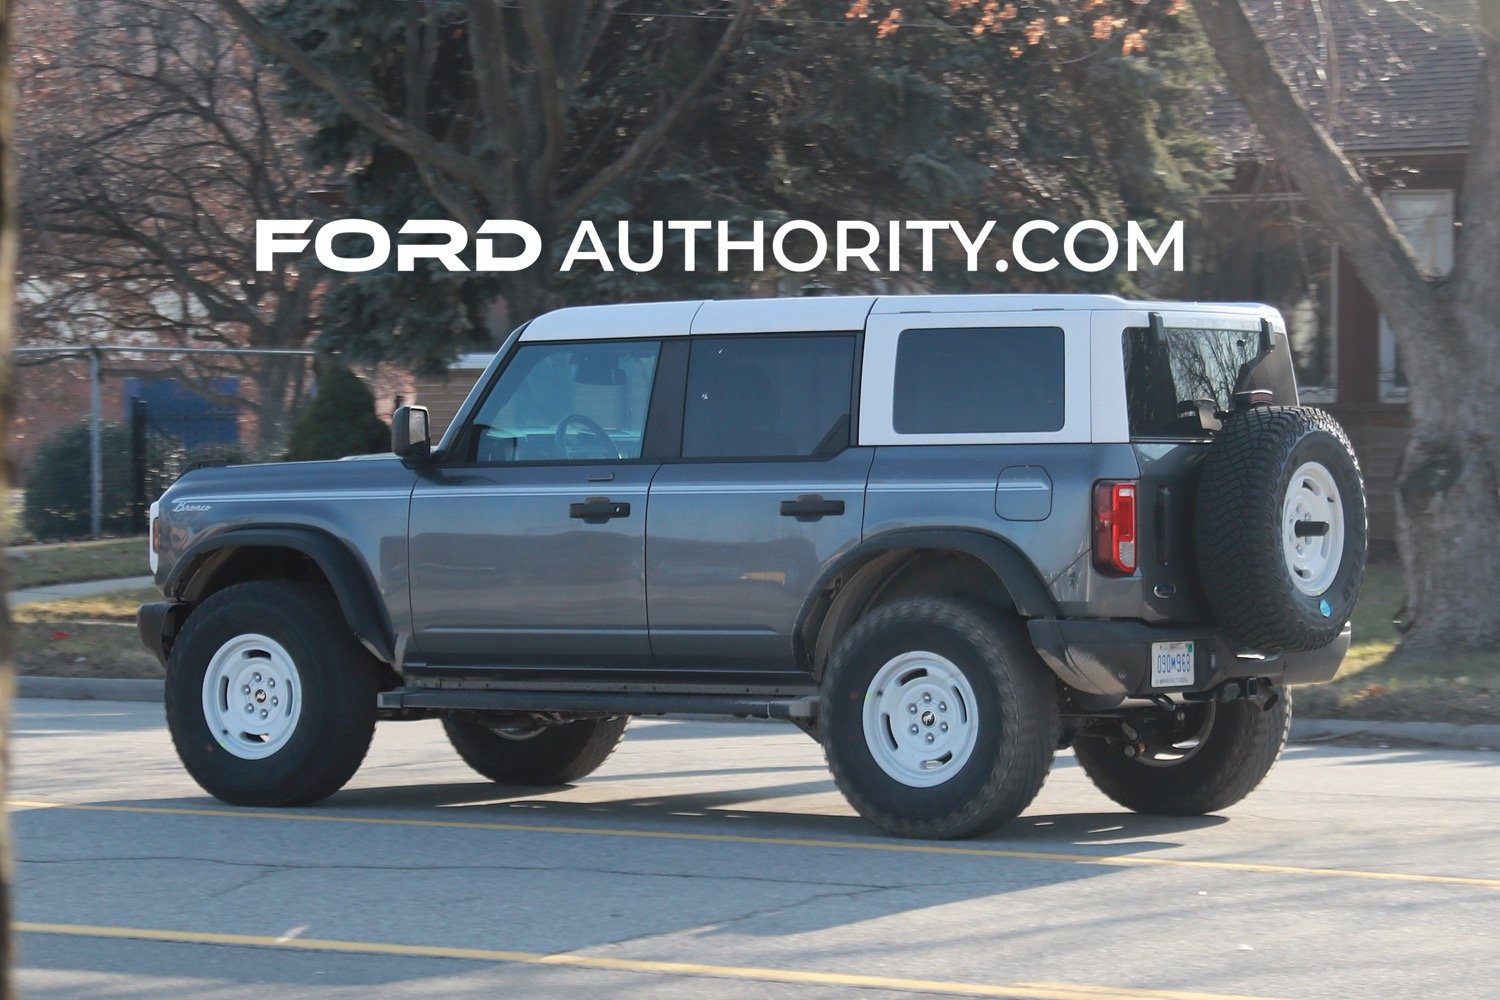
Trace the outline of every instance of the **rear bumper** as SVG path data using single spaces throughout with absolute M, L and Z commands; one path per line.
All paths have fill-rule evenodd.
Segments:
M 187 604 L 179 602 L 156 602 L 142 605 L 138 611 L 137 620 L 138 633 L 144 646 L 152 653 L 165 669 L 172 643 L 189 608 Z
M 1238 652 L 1220 630 L 1203 627 L 1163 627 L 1128 621 L 1037 618 L 1027 621 L 1031 639 L 1041 658 L 1065 684 L 1079 692 L 1116 701 L 1135 696 L 1209 690 L 1229 679 L 1263 677 L 1289 684 L 1324 682 L 1333 678 L 1348 651 L 1352 631 L 1347 623 L 1336 641 L 1320 650 L 1264 656 Z M 1192 685 L 1155 688 L 1152 684 L 1152 643 L 1193 641 L 1194 665 Z

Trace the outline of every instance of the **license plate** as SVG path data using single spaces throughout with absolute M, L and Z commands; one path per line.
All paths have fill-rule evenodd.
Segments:
M 1175 642 L 1152 642 L 1152 686 L 1159 688 L 1192 686 L 1194 682 L 1194 641 L 1189 641 Z

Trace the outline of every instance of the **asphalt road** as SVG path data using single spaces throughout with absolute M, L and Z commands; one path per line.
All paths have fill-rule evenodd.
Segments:
M 956 995 L 1074 1000 L 1217 1000 L 1224 997 L 1500 997 L 1500 753 L 1292 747 L 1258 793 L 1223 816 L 1173 820 L 1124 814 L 1095 791 L 1065 754 L 1032 809 L 997 836 L 953 845 L 883 838 L 852 814 L 830 783 L 818 747 L 794 729 L 755 723 L 642 722 L 597 775 L 573 787 L 533 795 L 478 782 L 450 751 L 436 723 L 385 724 L 352 786 L 316 808 L 281 812 L 229 809 L 202 795 L 178 767 L 155 705 L 22 700 L 14 720 L 12 819 L 18 846 L 16 909 L 23 993 L 35 997 L 520 997 L 731 998 Z

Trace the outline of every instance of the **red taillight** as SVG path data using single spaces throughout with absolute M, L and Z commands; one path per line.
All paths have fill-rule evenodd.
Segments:
M 1135 572 L 1137 564 L 1136 550 L 1137 530 L 1137 485 L 1132 482 L 1107 482 L 1096 483 L 1094 491 L 1094 563 L 1100 571 L 1113 575 L 1129 575 Z

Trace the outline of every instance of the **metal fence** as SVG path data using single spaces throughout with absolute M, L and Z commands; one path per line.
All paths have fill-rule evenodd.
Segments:
M 207 460 L 275 460 L 284 453 L 289 430 L 315 389 L 314 352 L 306 350 L 175 348 L 114 345 L 77 347 L 16 347 L 11 391 L 14 402 L 10 449 L 25 496 L 20 522 L 21 532 L 38 540 L 144 531 L 146 505 L 191 464 Z

